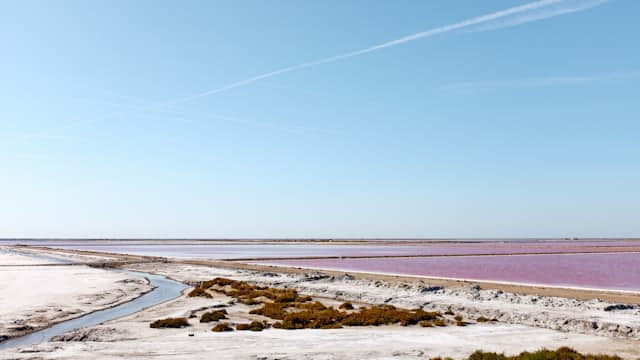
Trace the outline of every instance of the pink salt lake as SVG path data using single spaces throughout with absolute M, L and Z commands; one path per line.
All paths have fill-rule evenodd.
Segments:
M 269 260 L 267 264 L 363 272 L 370 272 L 435 277 L 543 285 L 565 287 L 631 291 L 640 292 L 640 253 L 610 253 L 608 254 L 568 254 L 534 255 L 474 256 L 413 258 L 321 259 L 293 260 Z

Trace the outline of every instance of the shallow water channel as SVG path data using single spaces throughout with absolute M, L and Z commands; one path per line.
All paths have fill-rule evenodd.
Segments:
M 152 306 L 171 300 L 180 296 L 182 291 L 188 287 L 187 285 L 167 278 L 163 276 L 131 271 L 113 270 L 147 278 L 155 289 L 129 302 L 110 308 L 98 311 L 73 319 L 59 323 L 50 327 L 24 336 L 11 339 L 0 343 L 0 350 L 37 344 L 48 341 L 53 337 L 79 328 L 96 326 L 107 321 L 123 317 L 137 312 Z

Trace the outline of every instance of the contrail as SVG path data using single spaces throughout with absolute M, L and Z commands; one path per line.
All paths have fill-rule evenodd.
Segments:
M 453 31 L 489 22 L 503 18 L 537 10 L 549 7 L 555 5 L 562 5 L 567 0 L 540 0 L 534 2 L 473 18 L 410 35 L 362 49 L 353 51 L 338 55 L 279 69 L 239 81 L 217 88 L 189 96 L 175 99 L 161 104 L 161 106 L 169 106 L 191 101 L 200 98 L 223 92 L 286 73 L 319 65 L 354 57 L 410 42 Z M 517 24 L 532 21 L 540 20 L 546 16 L 538 16 L 528 19 L 521 19 Z M 598 0 L 596 5 L 579 7 L 581 10 L 601 4 L 608 0 Z M 558 8 L 547 16 L 549 17 L 560 15 Z M 563 13 L 568 13 L 578 11 L 573 8 Z
M 441 87 L 443 89 L 464 92 L 474 92 L 487 90 L 514 89 L 525 89 L 538 87 L 567 86 L 600 82 L 623 80 L 634 80 L 640 77 L 640 70 L 630 70 L 630 71 L 610 73 L 611 74 L 582 76 L 561 76 L 543 77 L 519 79 L 497 80 L 452 83 Z
M 560 4 L 563 6 L 550 6 L 539 10 L 541 11 L 533 11 L 511 17 L 505 20 L 487 24 L 479 27 L 476 31 L 482 31 L 495 30 L 503 28 L 511 27 L 526 23 L 550 18 L 582 11 L 602 5 L 611 0 L 583 0 L 578 2 L 569 0 L 569 3 Z

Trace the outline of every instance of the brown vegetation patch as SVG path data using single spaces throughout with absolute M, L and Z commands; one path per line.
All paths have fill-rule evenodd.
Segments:
M 240 331 L 244 330 L 255 331 L 261 331 L 269 326 L 267 322 L 252 321 L 251 323 L 247 324 L 237 324 L 236 326 L 236 330 L 240 330 Z
M 224 332 L 233 331 L 233 327 L 232 329 L 227 323 L 220 323 L 213 327 L 212 330 L 214 332 Z
M 295 304 L 295 307 L 299 309 L 309 310 L 318 311 L 328 309 L 325 305 L 318 301 L 314 301 L 316 302 L 308 303 L 299 303 Z
M 299 296 L 295 289 L 282 289 L 263 287 L 252 285 L 246 282 L 222 278 L 215 278 L 215 279 L 203 282 L 199 287 L 216 291 L 237 299 L 242 303 L 249 305 L 255 305 L 260 303 L 259 298 L 265 298 L 270 300 L 275 303 L 291 303 L 296 302 L 303 303 L 311 300 L 310 296 Z
M 446 321 L 443 319 L 438 319 L 436 320 L 435 320 L 433 324 L 436 326 L 441 327 L 445 327 L 446 325 Z
M 495 318 L 492 318 L 490 319 L 483 316 L 479 316 L 481 317 L 476 318 L 476 322 L 480 323 L 491 322 L 496 322 L 499 321 Z
M 151 328 L 181 328 L 189 326 L 189 324 L 186 318 L 165 318 L 167 319 L 162 319 L 154 321 L 150 325 Z
M 253 314 L 260 315 L 271 318 L 271 319 L 282 320 L 287 313 L 286 311 L 287 305 L 279 303 L 264 303 L 262 307 L 251 311 L 248 313 Z
M 199 287 L 195 287 L 193 290 L 188 293 L 188 296 L 191 297 L 197 297 L 212 298 L 212 295 L 208 293 L 205 289 L 206 288 Z
M 503 354 L 499 354 L 490 352 L 484 352 L 479 350 L 470 355 L 467 360 L 621 360 L 621 358 L 617 356 L 602 355 L 582 354 L 568 347 L 563 347 L 554 351 L 545 349 L 540 350 L 532 353 L 528 352 L 523 352 L 514 356 L 507 356 Z
M 217 310 L 204 313 L 201 317 L 200 320 L 201 323 L 212 322 L 217 321 L 223 319 L 227 319 L 226 314 L 227 316 L 227 311 L 223 309 L 221 310 Z
M 442 316 L 437 312 L 428 312 L 421 309 L 411 311 L 409 310 L 398 309 L 391 305 L 380 305 L 361 309 L 356 312 L 347 315 L 341 324 L 349 326 L 375 326 L 399 323 L 403 326 L 415 325 L 422 321 L 435 320 Z
M 354 308 L 353 304 L 350 302 L 343 302 L 339 307 L 339 309 L 349 310 L 353 310 Z
M 237 299 L 244 304 L 251 305 L 263 304 L 262 306 L 248 312 L 251 314 L 264 316 L 278 321 L 273 324 L 274 328 L 289 329 L 303 329 L 308 328 L 317 329 L 340 328 L 344 326 L 375 326 L 393 324 L 407 326 L 420 324 L 425 327 L 434 326 L 447 326 L 440 313 L 425 311 L 421 309 L 411 310 L 399 309 L 391 305 L 379 305 L 357 309 L 349 302 L 344 303 L 337 308 L 324 306 L 320 301 L 311 302 L 312 298 L 308 296 L 300 296 L 295 289 L 280 289 L 256 286 L 245 282 L 221 278 L 217 278 L 201 283 L 201 288 L 222 293 L 226 295 Z M 240 324 L 240 329 L 245 329 L 251 324 Z
M 452 307 L 448 307 L 448 308 L 445 312 L 444 314 L 447 315 L 451 315 L 451 316 L 455 315 L 451 308 Z
M 310 328 L 314 329 L 331 328 L 337 328 L 342 326 L 340 324 L 345 314 L 332 308 L 327 309 L 319 310 L 306 310 L 297 312 L 287 313 L 282 319 L 282 321 L 274 323 L 274 328 L 291 329 L 301 329 Z
M 288 312 L 279 315 L 281 321 L 274 323 L 274 327 L 286 329 L 300 329 L 311 328 L 316 329 L 339 328 L 346 326 L 375 326 L 399 323 L 404 326 L 414 325 L 420 322 L 435 320 L 439 318 L 441 314 L 434 312 L 427 312 L 420 309 L 411 311 L 399 309 L 389 305 L 383 305 L 360 309 L 355 312 L 349 313 L 326 307 L 319 309 L 306 309 L 302 311 Z

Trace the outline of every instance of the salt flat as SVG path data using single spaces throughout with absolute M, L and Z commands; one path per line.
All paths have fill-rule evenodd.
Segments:
M 614 353 L 629 359 L 636 359 L 640 354 L 637 341 L 610 338 L 599 336 L 571 333 L 514 324 L 488 323 L 459 327 L 453 326 L 432 328 L 391 326 L 367 327 L 351 327 L 327 330 L 283 330 L 271 328 L 261 332 L 237 331 L 226 333 L 211 333 L 212 323 L 200 323 L 196 318 L 190 319 L 190 326 L 182 329 L 150 329 L 149 323 L 160 318 L 173 317 L 187 317 L 197 308 L 226 305 L 230 323 L 246 323 L 253 320 L 259 320 L 261 316 L 248 314 L 248 306 L 235 302 L 223 295 L 217 295 L 212 299 L 182 297 L 129 316 L 89 329 L 81 329 L 64 336 L 65 342 L 52 342 L 26 348 L 0 352 L 0 358 L 23 359 L 85 359 L 89 360 L 142 358 L 149 359 L 254 359 L 272 360 L 279 359 L 322 359 L 326 360 L 343 359 L 412 359 L 450 356 L 457 359 L 465 357 L 477 349 L 515 354 L 525 350 L 534 351 L 544 347 L 554 349 L 563 346 L 570 346 L 581 352 L 602 353 Z
M 92 268 L 81 265 L 55 266 L 51 265 L 37 265 L 41 260 L 17 254 L 0 253 L 0 264 L 12 264 L 12 266 L 0 266 L 0 337 L 5 339 L 23 334 L 48 326 L 53 323 L 79 316 L 85 313 L 112 306 L 119 303 L 130 300 L 149 290 L 150 287 L 144 279 L 127 274 Z
M 4 250 L 0 246 L 0 266 L 14 266 L 35 265 L 39 265 L 52 264 L 56 262 L 52 260 L 41 259 L 22 255 L 17 253 Z
M 23 348 L 0 351 L 0 359 L 123 359 L 134 358 L 157 359 L 344 359 L 403 359 L 441 357 L 464 358 L 477 349 L 512 354 L 544 348 L 572 347 L 581 352 L 615 354 L 627 359 L 640 358 L 638 308 L 610 311 L 604 310 L 614 303 L 593 298 L 580 300 L 575 298 L 513 293 L 464 283 L 435 286 L 426 279 L 410 279 L 385 276 L 322 272 L 288 268 L 250 269 L 239 263 L 223 262 L 200 262 L 194 263 L 156 261 L 122 265 L 126 269 L 166 275 L 178 280 L 190 283 L 218 277 L 225 277 L 265 286 L 294 289 L 332 306 L 346 300 L 352 301 L 354 305 L 389 304 L 408 309 L 421 308 L 443 312 L 449 307 L 469 321 L 469 325 L 426 328 L 415 326 L 348 327 L 328 330 L 285 330 L 270 328 L 262 332 L 234 331 L 230 333 L 215 333 L 211 331 L 212 323 L 199 323 L 198 316 L 211 307 L 224 306 L 230 315 L 227 321 L 233 325 L 267 318 L 249 313 L 250 307 L 220 293 L 211 299 L 182 297 L 126 317 L 107 322 L 99 326 L 72 331 L 49 342 Z M 189 318 L 190 327 L 181 329 L 150 329 L 150 322 L 169 317 L 184 317 Z M 101 282 L 90 274 L 79 277 L 96 281 L 94 290 L 111 286 L 108 281 Z M 101 274 L 113 272 L 75 266 L 54 268 L 96 271 Z M 475 320 L 481 316 L 498 319 L 492 323 L 481 323 Z M 76 288 L 74 294 L 65 298 L 71 301 L 80 294 Z M 76 255 L 79 259 L 83 256 L 79 251 Z M 15 285 L 14 292 L 21 286 Z
M 438 356 L 450 356 L 456 359 L 463 358 L 478 349 L 514 354 L 524 350 L 534 351 L 540 349 L 540 344 L 553 348 L 569 346 L 584 352 L 602 352 L 604 348 L 609 352 L 631 359 L 638 358 L 638 344 L 584 335 L 566 334 L 550 330 L 513 325 L 481 325 L 463 328 L 455 327 L 428 329 L 413 327 L 386 326 L 371 328 L 350 328 L 331 330 L 287 330 L 269 329 L 259 333 L 249 332 L 214 333 L 205 328 L 200 329 L 162 330 L 149 329 L 147 322 L 141 323 L 127 320 L 100 326 L 104 333 L 125 332 L 122 338 L 107 338 L 96 341 L 58 343 L 47 343 L 28 349 L 29 353 L 11 352 L 0 353 L 0 358 L 33 359 L 36 351 L 39 359 L 128 359 L 132 358 L 161 359 L 257 359 L 271 360 L 280 359 L 405 359 L 428 358 Z M 193 337 L 188 336 L 189 332 L 194 333 Z M 135 338 L 130 336 L 135 331 Z

